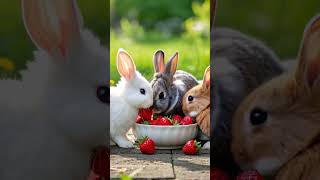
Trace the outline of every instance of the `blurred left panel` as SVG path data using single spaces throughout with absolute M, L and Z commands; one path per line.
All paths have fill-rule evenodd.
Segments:
M 91 0 L 31 0 L 11 1 L 5 0 L 0 2 L 0 133 L 0 180 L 7 180 L 58 180 L 79 180 L 105 178 L 109 176 L 109 37 L 109 1 Z

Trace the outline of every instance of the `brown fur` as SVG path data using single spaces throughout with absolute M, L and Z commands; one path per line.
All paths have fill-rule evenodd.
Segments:
M 319 142 L 320 130 L 320 68 L 313 67 L 311 72 L 310 66 L 320 66 L 319 59 L 318 63 L 314 63 L 313 55 L 319 55 L 320 51 L 320 42 L 313 39 L 319 39 L 320 36 L 314 36 L 308 29 L 313 28 L 313 22 L 306 30 L 305 35 L 299 55 L 299 65 L 296 70 L 295 74 L 285 74 L 272 80 L 253 91 L 241 104 L 236 112 L 233 120 L 232 133 L 232 151 L 235 159 L 242 168 L 257 168 L 262 174 L 269 175 L 275 173 L 277 179 L 315 179 L 320 177 L 320 146 Z M 267 121 L 259 125 L 252 125 L 250 122 L 250 112 L 255 108 L 259 108 L 267 112 L 268 116 Z M 266 161 L 266 159 L 276 160 L 271 163 Z M 320 15 L 315 21 L 320 22 Z M 311 52 L 316 54 L 309 55 Z
M 183 111 L 185 114 L 189 114 L 191 112 L 197 112 L 196 121 L 202 131 L 206 136 L 210 137 L 210 85 L 208 81 L 210 81 L 210 75 L 207 74 L 208 73 L 210 74 L 210 68 L 207 68 L 205 72 L 203 83 L 196 86 L 191 89 L 187 92 L 183 98 Z M 194 100 L 191 102 L 188 101 L 188 96 L 193 96 Z

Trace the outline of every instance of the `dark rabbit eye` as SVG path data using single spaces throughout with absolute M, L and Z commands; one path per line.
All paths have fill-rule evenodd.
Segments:
M 110 91 L 109 87 L 105 86 L 99 86 L 97 89 L 96 95 L 99 100 L 104 103 L 109 103 L 110 101 Z
M 268 113 L 258 108 L 256 108 L 252 110 L 250 114 L 250 121 L 252 125 L 260 125 L 264 123 L 264 121 L 265 123 L 268 117 Z
M 193 99 L 193 96 L 188 96 L 188 100 L 189 102 L 193 101 L 194 97 Z
M 145 89 L 141 88 L 140 91 L 141 94 L 145 95 Z
M 159 99 L 164 99 L 164 93 L 162 91 L 159 95 Z

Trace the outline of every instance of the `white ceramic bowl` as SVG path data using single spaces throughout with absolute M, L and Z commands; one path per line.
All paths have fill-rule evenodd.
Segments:
M 147 136 L 152 139 L 155 143 L 156 145 L 156 149 L 177 149 L 182 147 L 187 141 L 195 138 L 197 134 L 198 131 L 197 124 L 186 125 L 172 126 L 164 126 L 152 125 L 136 124 L 136 128 L 137 138 L 144 137 L 142 136 Z

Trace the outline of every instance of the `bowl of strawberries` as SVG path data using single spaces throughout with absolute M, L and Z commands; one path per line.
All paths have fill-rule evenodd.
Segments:
M 195 138 L 197 134 L 198 130 L 197 124 L 193 120 L 190 116 L 182 116 L 178 115 L 166 116 L 157 115 L 153 113 L 152 109 L 140 109 L 138 115 L 136 119 L 136 134 L 138 139 L 142 137 L 147 136 L 152 139 L 155 143 L 157 149 L 178 149 L 182 147 L 187 141 Z

